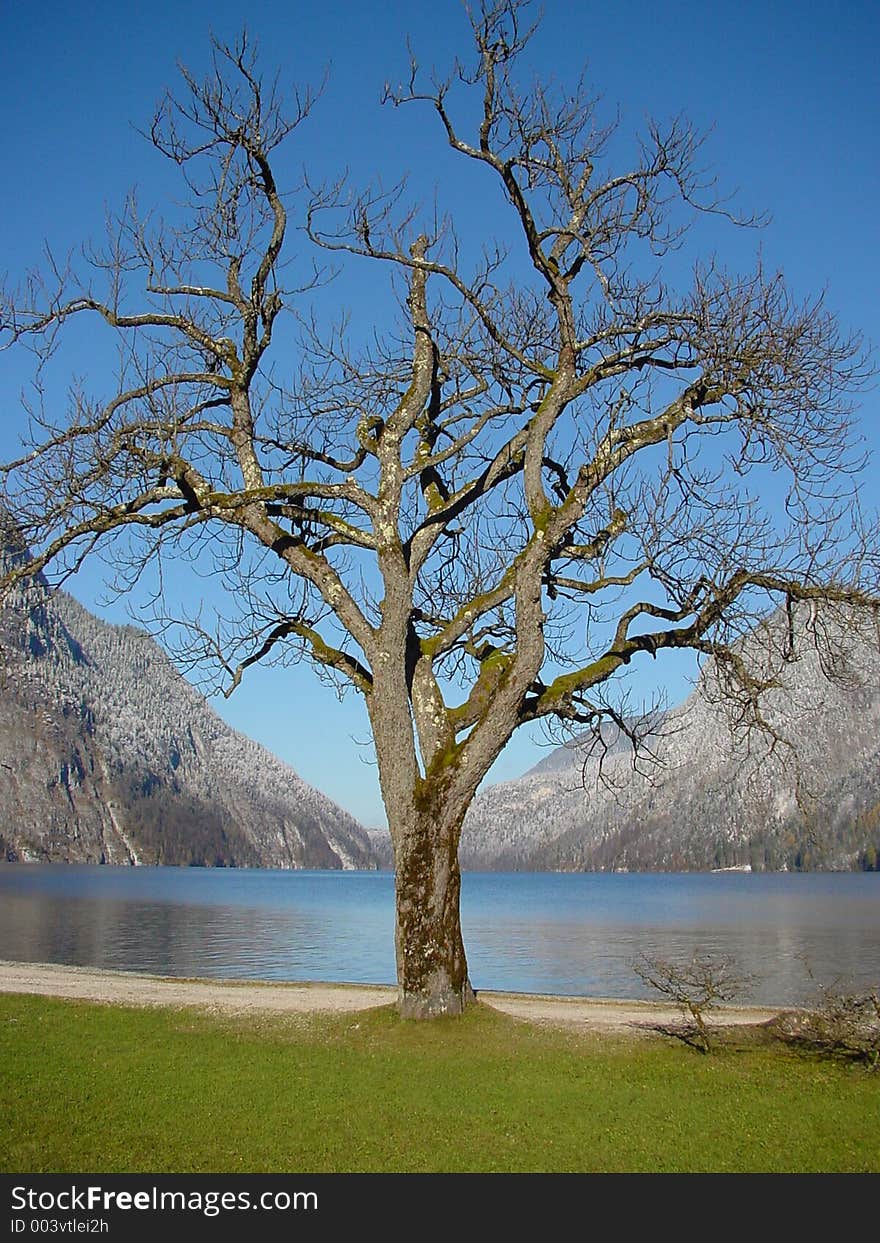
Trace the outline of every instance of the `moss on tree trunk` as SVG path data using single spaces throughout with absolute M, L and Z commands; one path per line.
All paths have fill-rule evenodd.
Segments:
M 418 823 L 395 835 L 396 901 L 395 940 L 399 995 L 398 1004 L 401 1016 L 418 1019 L 461 1014 L 474 997 L 469 978 L 460 920 L 460 869 L 457 855 L 460 826 Z

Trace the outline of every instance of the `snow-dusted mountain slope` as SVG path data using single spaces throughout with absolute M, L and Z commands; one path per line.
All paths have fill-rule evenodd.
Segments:
M 261 746 L 228 727 L 147 634 L 133 627 L 103 623 L 64 592 L 49 593 L 41 580 L 13 594 L 0 608 L 0 852 L 9 859 L 126 863 L 190 863 L 297 868 L 356 868 L 376 866 L 368 836 L 353 818 Z M 23 555 L 7 542 L 6 558 Z
M 631 748 L 611 747 L 600 777 L 598 760 L 584 740 L 561 747 L 520 779 L 491 787 L 477 798 L 466 819 L 461 849 L 463 866 L 472 868 L 682 870 L 722 867 L 783 868 L 843 868 L 855 866 L 862 851 L 874 844 L 880 799 L 880 662 L 874 642 L 857 640 L 845 629 L 830 636 L 830 649 L 847 662 L 850 674 L 829 681 L 806 632 L 795 646 L 796 658 L 784 663 L 780 687 L 764 696 L 766 718 L 782 741 L 772 750 L 768 734 L 732 735 L 727 717 L 711 694 L 714 675 L 707 666 L 693 695 L 663 718 L 651 748 L 657 760 L 634 769 Z M 755 651 L 775 639 L 771 628 L 758 630 L 749 641 Z

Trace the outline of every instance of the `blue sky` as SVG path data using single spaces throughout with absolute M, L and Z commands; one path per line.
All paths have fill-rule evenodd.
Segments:
M 29 3 L 7 0 L 0 18 L 0 98 L 3 110 L 0 269 L 14 279 L 39 260 L 45 238 L 60 255 L 87 237 L 100 238 L 104 211 L 136 184 L 144 201 L 159 201 L 169 173 L 138 133 L 165 86 L 174 84 L 178 58 L 198 69 L 205 63 L 209 32 L 232 39 L 245 21 L 263 49 L 264 64 L 301 83 L 318 82 L 328 69 L 328 86 L 309 124 L 298 132 L 295 161 L 326 177 L 347 167 L 356 183 L 379 173 L 389 182 L 408 172 L 415 194 L 429 201 L 438 186 L 446 191 L 455 168 L 428 113 L 379 107 L 383 83 L 406 75 L 408 35 L 423 65 L 447 66 L 456 52 L 467 53 L 467 24 L 458 1 L 392 0 L 379 6 L 332 0 L 319 4 L 254 0 L 246 6 L 221 0 L 180 3 Z M 769 211 L 773 221 L 759 233 L 728 230 L 718 236 L 718 254 L 732 266 L 750 266 L 760 245 L 768 267 L 782 267 L 792 288 L 804 294 L 827 288 L 828 303 L 845 324 L 880 342 L 877 301 L 880 168 L 878 141 L 880 10 L 875 4 L 750 3 L 719 4 L 635 2 L 595 5 L 546 0 L 544 22 L 531 50 L 535 73 L 571 82 L 586 63 L 590 86 L 621 112 L 624 131 L 638 127 L 648 113 L 664 118 L 683 111 L 701 128 L 714 127 L 706 149 L 724 190 L 738 189 L 743 208 Z M 302 775 L 370 824 L 383 820 L 365 714 L 353 695 L 342 704 L 305 669 L 255 671 L 232 699 L 215 703 L 225 718 L 293 764 Z M 3 393 L 0 456 L 12 450 L 19 419 L 14 396 L 24 379 L 21 360 L 0 354 Z M 492 774 L 497 780 L 520 773 L 543 754 L 528 737 L 515 740 Z M 685 694 L 688 663 L 652 668 L 644 691 L 665 682 L 673 700 Z M 360 315 L 373 306 L 372 273 L 346 286 L 346 298 Z M 101 597 L 100 566 L 76 578 L 71 589 L 90 607 Z M 865 435 L 877 445 L 877 393 L 869 392 L 862 403 Z M 474 201 L 471 218 L 484 229 L 491 218 L 485 205 Z M 117 621 L 126 618 L 124 601 L 96 610 Z M 88 348 L 76 368 L 89 377 Z

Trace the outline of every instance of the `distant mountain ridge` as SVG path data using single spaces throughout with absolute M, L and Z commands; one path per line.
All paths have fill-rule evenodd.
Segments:
M 0 609 L 0 857 L 19 860 L 319 868 L 368 868 L 377 866 L 369 838 L 354 818 L 312 787 L 263 747 L 230 728 L 175 668 L 151 637 L 132 626 L 113 626 L 98 619 L 64 592 L 50 592 L 42 577 L 13 593 Z M 0 524 L 0 569 L 25 555 L 8 524 Z
M 651 748 L 656 759 L 647 772 L 634 769 L 631 749 L 609 735 L 600 781 L 599 761 L 585 738 L 558 748 L 520 779 L 490 787 L 477 797 L 466 818 L 461 847 L 462 867 L 499 870 L 661 870 L 847 868 L 858 866 L 862 853 L 876 849 L 880 802 L 880 658 L 875 647 L 842 629 L 831 645 L 859 676 L 828 681 L 816 650 L 807 641 L 797 643 L 798 658 L 784 664 L 780 687 L 764 696 L 766 718 L 784 741 L 773 750 L 768 735 L 732 736 L 724 713 L 712 694 L 714 673 L 708 665 L 695 692 L 682 705 L 665 714 Z M 766 625 L 748 641 L 754 653 L 774 637 Z M 797 765 L 786 742 L 797 751 Z

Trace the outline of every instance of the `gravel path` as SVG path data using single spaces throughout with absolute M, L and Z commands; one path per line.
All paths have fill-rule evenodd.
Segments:
M 37 994 L 129 1006 L 196 1007 L 228 1013 L 344 1013 L 390 1004 L 396 999 L 396 989 L 384 986 L 313 983 L 267 983 L 220 980 L 188 980 L 80 967 L 0 961 L 0 992 Z M 479 991 L 480 1001 L 517 1018 L 534 1022 L 578 1026 L 597 1031 L 628 1031 L 673 1023 L 680 1018 L 678 1011 L 661 1003 Z M 716 1023 L 744 1025 L 767 1022 L 779 1012 L 768 1007 L 724 1007 L 709 1017 Z

